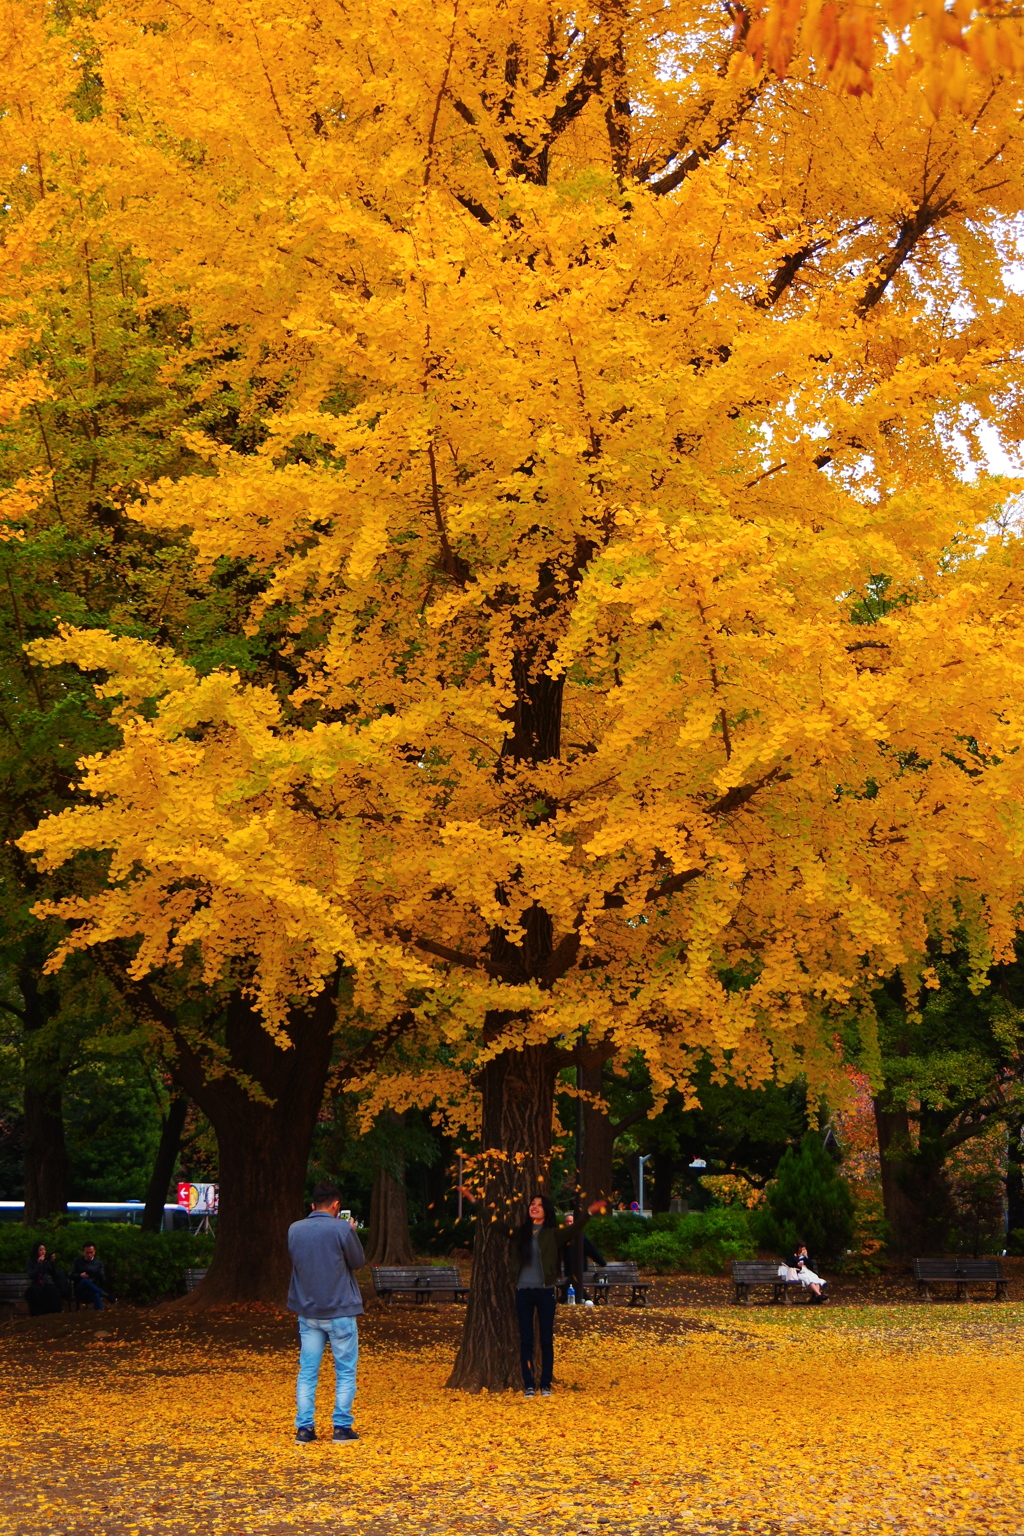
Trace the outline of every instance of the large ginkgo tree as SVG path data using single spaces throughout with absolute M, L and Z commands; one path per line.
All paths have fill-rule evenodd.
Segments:
M 244 969 L 253 1027 L 286 1037 L 294 1009 L 345 977 L 355 1008 L 416 1040 L 385 1089 L 397 1107 L 469 1070 L 479 1087 L 482 1198 L 467 1326 L 452 1385 L 500 1388 L 515 1380 L 504 1227 L 547 1174 L 555 1076 L 581 1043 L 646 1053 L 656 1089 L 684 1081 L 698 1056 L 747 1083 L 784 1068 L 820 1081 L 832 1058 L 835 1021 L 886 974 L 921 972 L 929 934 L 969 929 L 979 962 L 1010 953 L 1020 899 L 1024 552 L 1013 523 L 1013 489 L 969 473 L 981 423 L 1012 438 L 1020 418 L 1022 304 L 1006 274 L 1024 196 L 1016 22 L 993 17 L 1004 51 L 911 30 L 887 48 L 881 10 L 870 47 L 829 45 L 829 15 L 622 2 L 582 11 L 528 3 L 364 5 L 274 0 L 169 7 L 126 0 L 60 34 L 40 21 L 26 97 L 88 55 L 101 105 L 86 123 L 28 112 L 56 185 L 79 179 L 108 241 L 130 248 L 146 270 L 147 301 L 182 305 L 192 345 L 261 380 L 268 413 L 253 452 L 191 438 L 206 471 L 146 486 L 134 513 L 151 530 L 186 530 L 207 569 L 242 561 L 253 575 L 249 628 L 275 624 L 289 635 L 287 684 L 255 688 L 225 668 L 203 676 L 169 652 L 74 629 L 34 654 L 94 669 L 120 706 L 121 746 L 84 765 L 80 805 L 46 821 L 25 843 L 47 866 L 104 851 L 107 886 L 62 904 L 73 946 L 133 944 L 136 976 L 200 962 L 212 986 Z M 827 7 L 841 41 L 854 13 Z

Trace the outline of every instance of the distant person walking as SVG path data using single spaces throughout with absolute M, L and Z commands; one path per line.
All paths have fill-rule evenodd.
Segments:
M 365 1262 L 354 1220 L 339 1221 L 341 1194 L 335 1185 L 323 1182 L 314 1188 L 310 1215 L 289 1227 L 288 1245 L 293 1267 L 287 1307 L 298 1315 L 300 1350 L 297 1384 L 296 1439 L 300 1444 L 315 1441 L 315 1396 L 323 1352 L 329 1339 L 334 1362 L 336 1385 L 333 1419 L 333 1441 L 353 1441 L 360 1438 L 352 1426 L 352 1407 L 355 1395 L 358 1352 L 357 1318 L 364 1311 L 355 1273 Z
M 83 1247 L 81 1256 L 75 1260 L 72 1269 L 72 1277 L 77 1300 L 92 1304 L 96 1311 L 102 1311 L 105 1297 L 106 1276 L 103 1262 L 97 1258 L 95 1245 L 87 1242 Z
M 515 1300 L 520 1336 L 523 1389 L 525 1397 L 535 1397 L 537 1388 L 534 1371 L 535 1335 L 534 1316 L 539 1324 L 540 1344 L 540 1394 L 546 1397 L 551 1395 L 554 1357 L 553 1336 L 560 1251 L 571 1241 L 574 1234 L 572 1225 L 559 1226 L 554 1205 L 546 1195 L 537 1195 L 530 1203 L 527 1222 L 510 1231 L 510 1276 L 515 1289 Z M 603 1209 L 599 1201 L 589 1206 L 589 1215 Z M 581 1226 L 589 1218 L 582 1217 Z

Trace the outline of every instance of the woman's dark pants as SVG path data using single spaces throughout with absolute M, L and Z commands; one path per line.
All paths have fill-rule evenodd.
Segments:
M 553 1287 L 525 1287 L 516 1289 L 516 1308 L 520 1334 L 522 1376 L 524 1388 L 533 1388 L 535 1384 L 533 1371 L 535 1339 L 534 1320 L 535 1311 L 539 1322 L 541 1359 L 539 1385 L 542 1390 L 551 1386 L 553 1371 L 553 1331 L 556 1307 L 556 1293 Z
M 24 1294 L 29 1306 L 30 1315 L 35 1316 L 60 1313 L 63 1309 L 63 1301 L 56 1287 L 49 1285 L 34 1284 L 29 1286 Z

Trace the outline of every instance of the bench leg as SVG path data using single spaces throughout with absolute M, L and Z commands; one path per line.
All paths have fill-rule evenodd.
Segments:
M 997 1281 L 995 1284 L 995 1300 L 1008 1301 L 1007 1281 Z

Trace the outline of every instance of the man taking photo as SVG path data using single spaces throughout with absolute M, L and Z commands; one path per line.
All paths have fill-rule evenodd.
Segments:
M 311 1214 L 289 1227 L 288 1245 L 293 1267 L 287 1307 L 298 1315 L 300 1351 L 297 1385 L 296 1440 L 300 1443 L 315 1442 L 315 1395 L 324 1348 L 329 1339 L 335 1367 L 336 1387 L 332 1439 L 338 1443 L 360 1438 L 352 1426 L 352 1407 L 355 1395 L 358 1352 L 357 1318 L 364 1311 L 355 1273 L 364 1263 L 364 1252 L 355 1230 L 355 1219 L 339 1220 L 341 1196 L 335 1184 L 321 1183 L 313 1190 Z

